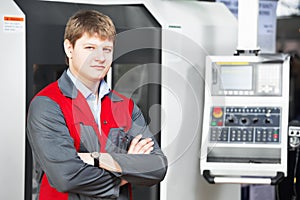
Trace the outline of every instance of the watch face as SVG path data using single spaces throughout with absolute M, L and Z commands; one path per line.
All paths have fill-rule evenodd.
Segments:
M 98 152 L 92 152 L 91 155 L 92 159 L 93 158 L 99 159 L 100 155 L 100 153 Z

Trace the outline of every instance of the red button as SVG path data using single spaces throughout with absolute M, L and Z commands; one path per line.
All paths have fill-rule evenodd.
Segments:
M 222 108 L 218 107 L 215 107 L 213 110 L 213 115 L 215 118 L 219 118 L 222 117 L 223 113 Z
M 223 124 L 223 122 L 222 121 L 218 121 L 217 124 L 217 126 L 222 126 Z

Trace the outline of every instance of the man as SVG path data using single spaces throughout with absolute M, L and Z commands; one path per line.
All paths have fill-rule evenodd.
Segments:
M 34 173 L 37 185 L 38 199 L 45 200 L 82 199 L 86 200 L 97 199 L 116 199 L 121 200 L 130 199 L 130 183 L 150 186 L 158 183 L 164 178 L 167 168 L 167 160 L 148 128 L 139 108 L 132 100 L 114 91 L 110 90 L 104 79 L 108 72 L 112 63 L 115 36 L 116 32 L 113 23 L 109 17 L 92 10 L 78 12 L 70 18 L 66 26 L 64 40 L 64 47 L 66 55 L 66 61 L 69 67 L 56 82 L 49 85 L 37 94 L 31 102 L 28 113 L 27 134 L 34 155 Z

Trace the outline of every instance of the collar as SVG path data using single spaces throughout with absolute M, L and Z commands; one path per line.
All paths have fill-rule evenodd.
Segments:
M 69 76 L 67 71 L 70 69 L 66 69 L 58 80 L 58 85 L 63 94 L 68 97 L 71 98 L 75 99 L 76 98 L 78 94 L 78 90 L 81 92 L 75 85 L 70 76 Z M 100 90 L 99 95 L 102 95 L 99 97 L 105 97 L 103 96 L 108 95 L 112 101 L 123 101 L 123 98 L 118 95 L 117 95 L 111 91 L 108 85 L 105 81 L 101 81 Z M 102 93 L 101 91 L 101 85 L 104 89 Z M 85 98 L 86 98 L 85 94 L 83 94 Z M 81 84 L 83 85 L 82 82 Z M 75 82 L 76 84 L 76 81 Z
M 67 70 L 66 69 L 58 80 L 58 85 L 64 96 L 75 99 L 77 97 L 78 93 L 77 89 L 70 78 L 67 74 Z
M 114 92 L 110 92 L 108 95 L 112 101 L 116 102 L 121 101 L 123 101 L 123 98 L 118 95 L 117 96 Z
M 91 94 L 92 96 L 92 91 L 85 86 L 80 80 L 75 78 L 73 74 L 71 72 L 69 68 L 67 70 L 67 74 L 68 76 L 71 80 L 74 85 L 82 94 L 85 98 L 88 98 Z

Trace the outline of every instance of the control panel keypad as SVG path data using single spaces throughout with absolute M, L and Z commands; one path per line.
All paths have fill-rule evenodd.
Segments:
M 252 142 L 253 140 L 253 128 L 234 128 L 230 129 L 230 142 Z
M 256 134 L 255 134 L 256 136 L 255 141 L 258 142 L 278 142 L 279 140 L 279 129 L 271 129 L 269 128 L 265 129 L 261 128 L 257 128 L 256 130 Z
M 228 128 L 211 128 L 210 131 L 211 131 L 211 135 L 210 140 L 213 141 L 221 141 L 225 142 L 228 141 Z
M 277 107 L 212 107 L 211 111 L 210 124 L 210 141 L 232 143 L 280 143 L 280 119 L 281 109 Z

